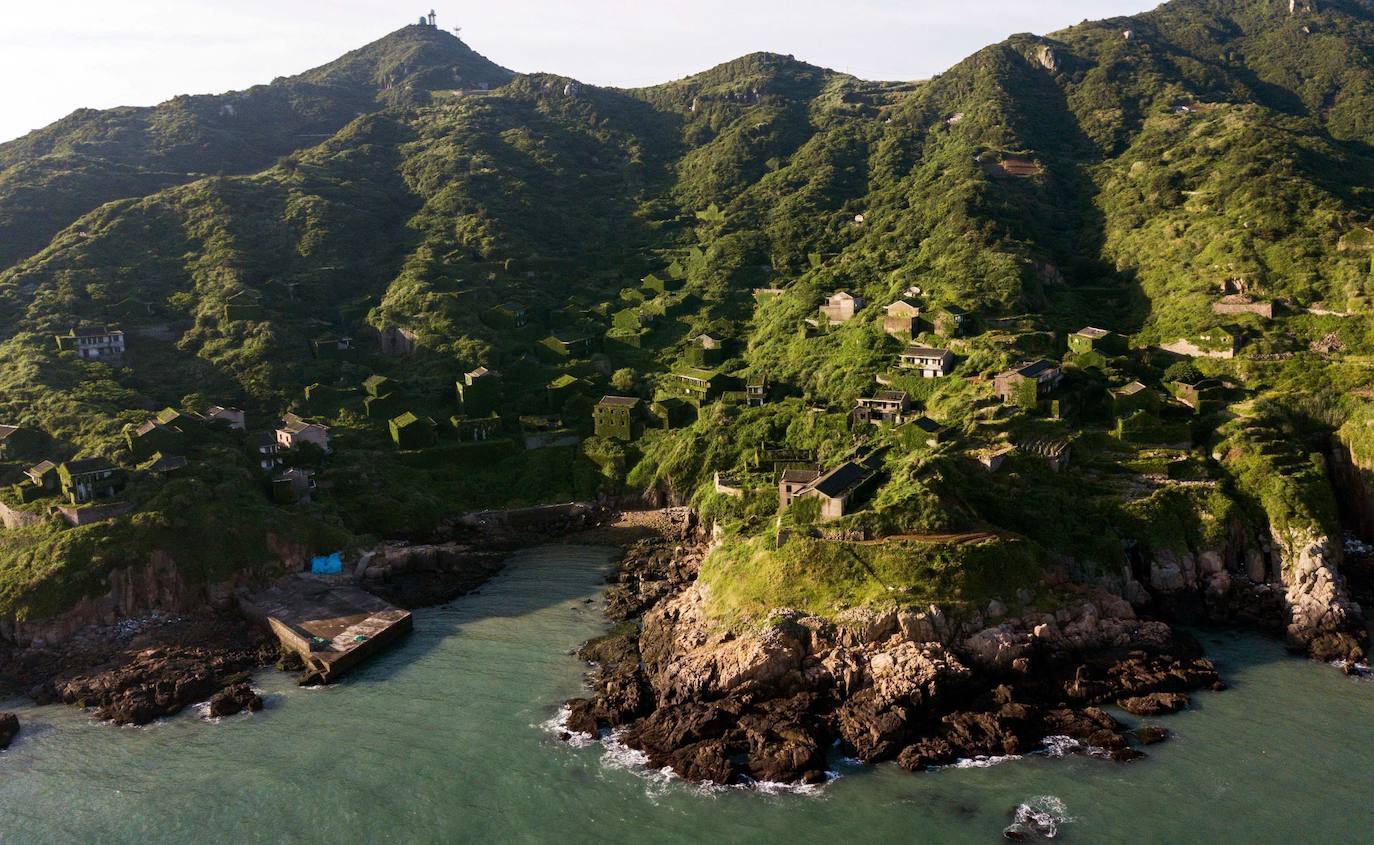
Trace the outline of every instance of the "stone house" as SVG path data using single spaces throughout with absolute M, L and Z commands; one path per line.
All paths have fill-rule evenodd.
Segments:
M 56 492 L 60 486 L 60 479 L 57 465 L 50 460 L 45 460 L 25 470 L 24 474 L 33 486 L 48 492 Z
M 1036 438 L 1018 444 L 1018 448 L 1023 452 L 1041 457 L 1047 461 L 1051 470 L 1057 473 L 1069 465 L 1070 457 L 1070 445 L 1068 441 L 1050 438 Z
M 1069 350 L 1076 354 L 1086 354 L 1094 351 L 1106 354 L 1116 354 L 1124 349 L 1124 339 L 1112 331 L 1094 327 L 1084 327 L 1068 337 L 1067 341 Z
M 964 309 L 956 305 L 947 305 L 937 311 L 934 322 L 935 332 L 943 337 L 960 337 L 967 333 L 971 321 L 969 313 Z
M 73 328 L 65 335 L 60 335 L 56 338 L 59 349 L 66 351 L 74 351 L 82 358 L 88 360 L 107 360 L 120 358 L 125 352 L 125 336 L 122 330 L 104 326 Z
M 309 503 L 318 487 L 314 470 L 298 467 L 291 467 L 273 474 L 270 485 L 273 501 L 282 504 Z
M 325 359 L 342 357 L 352 352 L 353 348 L 353 341 L 351 337 L 337 337 L 333 335 L 311 340 L 312 354 L 317 358 Z
M 919 371 L 924 378 L 934 378 L 948 376 L 952 370 L 954 358 L 951 350 L 918 345 L 910 345 L 900 354 L 899 367 Z
M 264 314 L 261 294 L 255 290 L 243 289 L 226 298 L 224 308 L 224 317 L 227 322 L 263 320 Z
M 409 411 L 390 420 L 388 425 L 391 438 L 398 449 L 404 451 L 418 450 L 433 446 L 437 440 L 437 424 L 432 418 L 419 416 Z
M 860 398 L 853 414 L 854 421 L 859 423 L 900 425 L 905 422 L 911 407 L 910 396 L 904 391 L 889 390 L 879 392 L 872 397 Z
M 163 424 L 154 418 L 136 427 L 125 429 L 125 440 L 131 452 L 137 460 L 145 460 L 155 453 L 181 449 L 185 444 L 185 437 L 182 428 Z
M 283 419 L 283 423 L 275 432 L 277 441 L 283 449 L 296 449 L 305 444 L 312 444 L 327 453 L 330 451 L 329 442 L 329 428 L 321 424 L 309 422 L 294 414 L 288 413 Z
M 903 427 L 903 434 L 905 438 L 910 438 L 909 443 L 913 440 L 932 448 L 938 445 L 945 440 L 949 433 L 949 429 L 929 417 L 922 415 L 911 419 Z
M 718 398 L 733 386 L 737 386 L 737 382 L 715 371 L 695 369 L 690 369 L 668 374 L 669 384 L 676 394 L 699 403 L 706 403 Z
M 461 442 L 482 442 L 499 437 L 502 430 L 503 423 L 500 417 L 496 416 L 479 417 L 475 418 L 459 416 L 455 416 L 450 419 L 450 423 L 454 429 L 456 435 Z
M 484 367 L 479 367 L 466 373 L 456 385 L 459 406 L 464 416 L 471 417 L 485 417 L 499 411 L 502 397 L 502 386 L 499 374 Z
M 62 493 L 72 505 L 85 504 L 96 499 L 112 497 L 123 489 L 127 481 L 126 473 L 104 458 L 99 457 L 65 462 L 58 467 L 57 471 Z
M 863 297 L 841 290 L 829 296 L 825 304 L 819 308 L 823 321 L 838 324 L 846 323 L 867 305 Z
M 921 311 L 920 307 L 910 300 L 903 297 L 885 307 L 884 330 L 888 335 L 911 337 L 917 333 L 918 322 Z
M 768 403 L 770 384 L 766 377 L 757 377 L 747 381 L 745 388 L 747 405 L 751 407 L 761 407 Z
M 593 409 L 594 431 L 597 436 L 630 442 L 638 439 L 643 429 L 642 417 L 643 411 L 643 403 L 638 397 L 613 396 L 609 395 L 603 397 Z
M 1153 412 L 1157 410 L 1160 404 L 1158 395 L 1141 382 L 1133 381 L 1127 384 L 1109 389 L 1109 394 L 1111 401 L 1113 417 L 1125 417 L 1142 410 Z
M 866 490 L 877 475 L 876 471 L 858 462 L 848 461 L 827 472 L 813 474 L 808 470 L 789 470 L 784 472 L 780 484 L 780 507 L 784 510 L 800 498 L 817 498 L 820 502 L 819 521 L 823 523 L 842 518 L 849 510 L 851 504 Z M 784 492 L 785 486 L 793 492 Z
M 0 458 L 11 460 L 29 455 L 38 449 L 45 438 L 41 432 L 20 426 L 6 425 L 0 425 Z
M 721 338 L 705 333 L 693 339 L 687 355 L 688 361 L 696 367 L 713 367 L 724 361 L 726 340 Z
M 1265 319 L 1270 319 L 1274 317 L 1275 310 L 1273 301 L 1259 301 L 1243 294 L 1230 294 L 1213 303 L 1212 307 L 1213 313 L 1220 315 L 1229 315 L 1245 313 L 1254 314 Z
M 657 426 L 665 430 L 672 430 L 691 425 L 696 418 L 697 410 L 692 404 L 682 399 L 674 397 L 665 397 L 652 404 L 649 408 L 649 414 Z
M 779 477 L 779 512 L 785 511 L 795 498 L 808 489 L 821 475 L 820 471 L 812 469 L 800 469 L 795 468 L 784 470 Z
M 1059 365 L 1047 359 L 1040 359 L 1002 372 L 995 376 L 994 381 L 996 394 L 1007 404 L 1019 404 L 1025 407 L 1033 407 L 1035 403 L 1058 387 L 1064 375 Z

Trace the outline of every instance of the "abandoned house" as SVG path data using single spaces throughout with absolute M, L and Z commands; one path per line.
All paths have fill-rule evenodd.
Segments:
M 102 326 L 95 327 L 73 328 L 65 335 L 60 335 L 56 338 L 59 349 L 66 351 L 75 351 L 82 359 L 93 360 L 117 359 L 125 353 L 125 338 L 123 330 Z
M 22 457 L 38 449 L 45 437 L 39 431 L 19 426 L 7 425 L 0 425 L 0 458 L 11 459 Z
M 155 453 L 181 449 L 185 444 L 184 432 L 180 427 L 165 425 L 154 418 L 138 426 L 126 429 L 125 436 L 128 447 L 136 459 L 145 460 Z
M 28 478 L 32 485 L 45 491 L 54 492 L 60 487 L 60 480 L 57 465 L 50 460 L 45 460 L 35 465 L 30 467 L 24 471 L 24 475 Z
M 724 361 L 725 340 L 715 336 L 705 333 L 693 339 L 692 343 L 688 350 L 687 358 L 690 363 L 698 367 L 713 367 Z
M 642 401 L 637 397 L 614 396 L 607 395 L 603 397 L 593 409 L 594 431 L 597 436 L 625 441 L 636 441 L 642 432 Z
M 935 332 L 944 337 L 961 337 L 967 332 L 970 322 L 970 316 L 966 310 L 956 305 L 947 305 L 937 311 L 934 322 Z
M 921 311 L 920 307 L 908 299 L 902 298 L 885 307 L 884 330 L 889 335 L 910 337 L 916 334 L 918 321 Z
M 158 451 L 152 455 L 149 462 L 143 469 L 153 474 L 167 475 L 179 472 L 190 466 L 187 457 L 175 455 L 166 455 Z
M 820 471 L 812 469 L 800 469 L 795 468 L 784 470 L 779 477 L 779 512 L 785 511 L 795 498 L 810 487 L 821 475 Z
M 1051 470 L 1057 473 L 1068 466 L 1070 458 L 1070 446 L 1068 441 L 1050 438 L 1035 438 L 1018 444 L 1018 448 L 1025 453 L 1039 456 L 1047 461 Z
M 404 451 L 420 450 L 434 445 L 437 440 L 438 425 L 432 418 L 417 415 L 413 412 L 407 412 L 389 420 L 389 429 L 392 440 L 398 449 Z
M 929 447 L 933 448 L 945 440 L 949 430 L 944 426 L 929 417 L 923 415 L 912 418 L 904 427 L 903 434 L 908 437 Z
M 910 396 L 904 391 L 879 391 L 874 397 L 860 398 L 853 414 L 854 420 L 859 423 L 900 425 L 906 421 L 906 415 L 911 410 Z
M 58 475 L 62 493 L 72 505 L 84 504 L 100 498 L 111 498 L 123 489 L 127 480 L 125 472 L 106 459 L 97 457 L 66 462 L 58 466 Z
M 1129 416 L 1137 411 L 1154 411 L 1159 409 L 1159 396 L 1140 381 L 1133 381 L 1127 384 L 1109 389 L 1112 409 L 1112 415 L 1119 418 Z
M 248 436 L 247 441 L 247 447 L 250 455 L 260 470 L 268 473 L 281 464 L 283 460 L 281 455 L 282 447 L 273 433 L 265 432 L 258 432 Z
M 1084 327 L 1068 337 L 1068 349 L 1075 354 L 1083 354 L 1094 352 L 1114 354 L 1124 350 L 1123 338 L 1111 331 L 1095 327 Z
M 1058 387 L 1063 377 L 1062 370 L 1059 365 L 1047 359 L 1040 359 L 1002 372 L 996 375 L 994 381 L 996 393 L 1005 403 L 1031 406 Z
M 315 357 L 324 359 L 342 357 L 353 350 L 353 341 L 351 337 L 343 337 L 328 336 L 311 341 L 312 353 Z
M 245 415 L 242 409 L 219 406 L 213 406 L 206 410 L 205 421 L 212 426 L 237 431 L 244 431 L 246 427 Z
M 733 380 L 717 372 L 697 369 L 690 369 L 668 374 L 670 387 L 676 394 L 699 403 L 705 403 L 720 397 L 723 393 L 731 388 Z
M 498 437 L 502 430 L 502 421 L 500 417 L 496 416 L 479 417 L 475 418 L 470 417 L 454 416 L 449 420 L 460 442 L 481 442 Z
M 243 288 L 225 299 L 224 314 L 225 320 L 229 322 L 244 321 L 257 321 L 263 319 L 264 313 L 262 306 L 260 292 Z
M 498 411 L 501 403 L 502 386 L 499 374 L 483 366 L 466 373 L 456 385 L 459 406 L 464 416 L 471 417 L 484 417 Z
M 860 296 L 841 290 L 828 297 L 826 303 L 820 307 L 820 313 L 824 320 L 832 323 L 841 324 L 847 322 L 866 306 L 866 301 Z
M 283 419 L 283 423 L 275 432 L 277 441 L 283 449 L 296 449 L 305 444 L 310 444 L 321 449 L 326 453 L 330 452 L 329 441 L 329 428 L 321 424 L 309 422 L 294 414 L 288 413 Z
M 298 467 L 290 467 L 274 474 L 270 484 L 273 501 L 282 504 L 309 503 L 317 486 L 314 470 Z
M 751 407 L 761 407 L 768 403 L 770 384 L 766 377 L 758 377 L 747 381 L 745 388 L 747 404 Z
M 825 473 L 816 476 L 810 481 L 805 483 L 783 502 L 782 485 L 780 481 L 780 505 L 784 508 L 801 498 L 815 498 L 820 500 L 819 522 L 828 522 L 844 517 L 852 505 L 877 476 L 877 472 L 863 463 L 848 461 Z M 785 471 L 782 477 L 787 478 L 790 473 L 795 473 L 794 485 L 810 471 Z
M 924 378 L 934 378 L 948 376 L 952 370 L 954 359 L 951 350 L 917 345 L 907 347 L 901 354 L 899 364 L 900 368 L 918 370 Z

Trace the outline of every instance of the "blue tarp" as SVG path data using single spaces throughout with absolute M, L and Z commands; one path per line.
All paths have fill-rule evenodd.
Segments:
M 342 557 L 341 552 L 336 552 L 330 555 L 313 557 L 311 564 L 311 572 L 315 574 L 339 574 L 342 570 Z

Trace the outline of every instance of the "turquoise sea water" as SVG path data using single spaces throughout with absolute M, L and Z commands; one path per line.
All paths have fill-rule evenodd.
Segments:
M 1071 818 L 1055 841 L 1091 843 L 1374 843 L 1374 682 L 1348 679 L 1329 667 L 1287 657 L 1276 644 L 1250 634 L 1202 633 L 1232 690 L 1197 695 L 1192 710 L 1160 721 L 1177 735 L 1142 761 L 1125 766 L 1083 757 L 1041 758 L 914 776 L 890 766 L 866 769 L 836 763 L 841 777 L 813 794 L 706 790 L 638 771 L 627 756 L 596 746 L 574 749 L 555 740 L 546 727 L 560 701 L 579 692 L 583 666 L 568 652 L 605 627 L 595 599 L 610 554 L 595 548 L 553 547 L 522 553 L 478 594 L 416 615 L 416 633 L 393 651 L 330 689 L 298 689 L 288 677 L 268 672 L 257 679 L 269 699 L 265 712 L 209 723 L 190 712 L 145 729 L 112 728 L 70 708 L 14 706 L 25 727 L 18 742 L 0 757 L 0 842 L 9 843 L 395 842 L 399 843 L 998 842 L 1015 806 L 1041 795 L 1058 798 Z

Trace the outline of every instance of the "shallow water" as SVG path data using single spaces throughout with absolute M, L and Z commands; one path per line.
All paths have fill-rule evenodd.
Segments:
M 888 765 L 868 770 L 838 763 L 841 777 L 813 795 L 704 790 L 625 767 L 599 745 L 570 749 L 545 730 L 558 702 L 579 692 L 582 666 L 568 651 L 605 628 L 595 598 L 610 554 L 598 549 L 555 547 L 524 553 L 478 594 L 417 615 L 414 636 L 333 688 L 299 690 L 288 677 L 264 672 L 257 682 L 269 695 L 266 711 L 211 724 L 190 712 L 143 730 L 111 728 L 67 707 L 17 707 L 25 732 L 0 759 L 0 840 L 5 843 L 384 842 L 625 842 L 996 842 L 1018 805 L 1040 796 L 1057 797 L 1072 820 L 1061 827 L 1057 842 L 1374 842 L 1374 682 L 1348 679 L 1329 667 L 1287 657 L 1276 644 L 1250 634 L 1202 634 L 1232 691 L 1197 694 L 1192 710 L 1161 720 L 1176 736 L 1139 762 L 1125 766 L 1083 757 L 1026 759 L 915 777 Z

